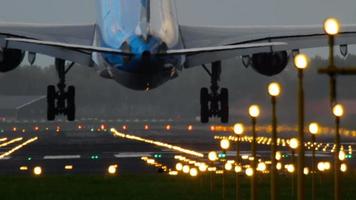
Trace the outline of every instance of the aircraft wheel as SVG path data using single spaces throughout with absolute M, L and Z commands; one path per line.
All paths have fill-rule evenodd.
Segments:
M 221 122 L 224 123 L 228 123 L 229 121 L 229 96 L 228 89 L 226 88 L 222 88 L 221 91 Z
M 201 107 L 201 122 L 204 123 L 208 123 L 209 121 L 209 93 L 207 88 L 202 88 L 201 91 L 200 95 Z
M 55 99 L 56 95 L 55 86 L 51 85 L 47 87 L 47 117 L 48 121 L 53 121 L 55 118 Z
M 70 86 L 68 87 L 67 100 L 67 117 L 68 121 L 74 121 L 75 119 L 75 88 L 74 86 Z

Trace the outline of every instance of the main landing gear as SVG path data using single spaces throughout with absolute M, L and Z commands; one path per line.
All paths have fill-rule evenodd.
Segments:
M 207 71 L 211 78 L 210 94 L 208 88 L 202 88 L 200 96 L 201 108 L 201 123 L 208 123 L 211 117 L 219 117 L 222 123 L 228 123 L 229 119 L 229 96 L 227 88 L 219 88 L 218 82 L 220 81 L 221 69 L 221 61 L 211 63 L 211 71 L 209 71 L 207 67 L 203 65 L 204 69 Z
M 67 116 L 68 121 L 75 121 L 75 86 L 70 86 L 66 89 L 65 79 L 66 75 L 72 67 L 73 67 L 74 63 L 72 63 L 66 68 L 65 64 L 65 60 L 60 59 L 56 59 L 55 64 L 56 70 L 59 78 L 59 82 L 57 85 L 57 92 L 55 86 L 53 85 L 48 86 L 47 91 L 47 119 L 50 121 L 54 121 L 56 116 L 62 114 Z

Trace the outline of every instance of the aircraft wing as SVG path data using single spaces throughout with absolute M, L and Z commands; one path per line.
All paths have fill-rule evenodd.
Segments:
M 279 42 L 286 43 L 286 45 L 272 45 L 269 47 L 250 48 L 244 49 L 238 49 L 214 52 L 203 52 L 187 55 L 186 67 L 192 67 L 220 60 L 228 59 L 234 57 L 266 52 L 278 51 L 295 50 L 310 48 L 320 47 L 328 45 L 328 41 L 322 26 L 271 26 L 265 27 L 261 26 L 241 27 L 204 27 L 180 26 L 180 29 L 184 46 L 186 49 L 217 46 L 236 45 L 254 43 L 274 43 Z M 346 25 L 348 26 L 343 26 L 342 31 L 336 38 L 335 45 L 356 44 L 356 25 Z
M 95 24 L 81 25 L 47 25 L 25 24 L 14 24 L 0 23 L 0 48 L 8 48 L 19 49 L 35 53 L 38 53 L 75 62 L 79 64 L 90 66 L 92 65 L 91 53 L 95 49 L 86 48 L 93 45 L 95 34 Z

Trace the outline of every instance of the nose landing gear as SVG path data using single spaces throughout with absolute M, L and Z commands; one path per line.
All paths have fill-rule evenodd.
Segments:
M 57 85 L 57 92 L 55 86 L 53 85 L 48 86 L 47 91 L 47 120 L 51 121 L 55 120 L 55 117 L 62 114 L 67 116 L 68 121 L 75 121 L 75 86 L 69 86 L 66 90 L 65 77 L 69 70 L 75 65 L 72 62 L 66 70 L 65 64 L 65 60 L 60 59 L 56 59 L 55 64 L 56 70 L 59 78 L 59 82 Z
M 201 111 L 201 123 L 208 123 L 210 118 L 215 117 L 219 117 L 222 123 L 228 123 L 229 119 L 229 94 L 227 88 L 220 88 L 218 84 L 220 80 L 221 70 L 221 61 L 213 62 L 211 66 L 211 71 L 208 70 L 206 66 L 203 66 L 210 76 L 211 80 L 210 93 L 208 88 L 202 88 L 200 93 Z

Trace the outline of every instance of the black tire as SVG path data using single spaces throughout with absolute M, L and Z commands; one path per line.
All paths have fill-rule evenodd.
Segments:
M 75 110 L 76 112 L 75 105 L 75 88 L 74 86 L 70 86 L 68 87 L 67 98 L 67 117 L 68 121 L 74 121 L 75 119 Z
M 201 111 L 201 122 L 204 123 L 208 123 L 209 121 L 209 92 L 207 88 L 202 88 L 201 91 L 200 95 Z
M 229 121 L 229 96 L 228 89 L 226 88 L 222 88 L 221 91 L 221 117 L 220 115 L 221 119 L 221 122 L 224 123 L 228 123 Z
M 51 85 L 47 87 L 47 119 L 48 121 L 52 121 L 55 120 L 56 111 L 55 110 L 55 101 L 56 95 L 55 86 Z

